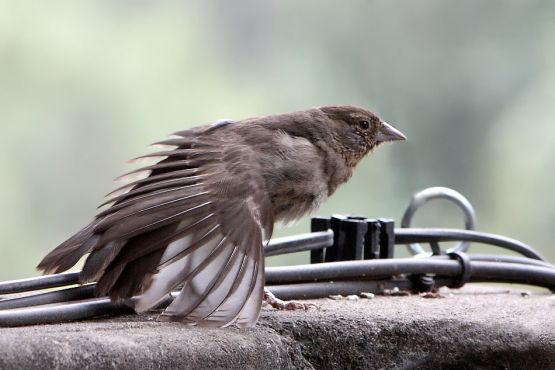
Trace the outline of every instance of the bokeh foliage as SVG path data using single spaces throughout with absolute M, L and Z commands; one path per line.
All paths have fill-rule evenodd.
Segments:
M 383 147 L 361 165 L 353 179 L 322 208 L 319 214 L 346 213 L 399 218 L 413 192 L 429 186 L 449 186 L 465 194 L 477 208 L 479 230 L 501 233 L 526 241 L 554 261 L 555 170 L 555 3 L 548 1 L 374 1 L 360 0 L 345 2 L 324 0 L 264 2 L 251 0 L 233 1 L 0 1 L 0 167 L 1 240 L 0 249 L 0 280 L 30 276 L 41 256 L 90 220 L 103 195 L 114 186 L 108 180 L 129 169 L 124 160 L 143 153 L 146 145 L 174 131 L 221 118 L 239 118 L 346 102 L 371 108 L 408 135 L 410 141 Z M 459 212 L 446 203 L 431 204 L 416 217 L 419 225 L 461 227 Z M 277 235 L 308 231 L 306 220 L 292 228 L 279 231 Z M 274 260 L 270 263 L 304 262 L 306 257 Z

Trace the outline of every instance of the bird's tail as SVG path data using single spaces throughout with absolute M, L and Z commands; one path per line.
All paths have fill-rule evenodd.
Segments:
M 44 257 L 37 267 L 37 269 L 45 274 L 59 273 L 67 270 L 73 266 L 85 255 L 93 250 L 99 242 L 99 235 L 93 233 L 97 221 L 90 224 L 74 235 L 62 243 Z

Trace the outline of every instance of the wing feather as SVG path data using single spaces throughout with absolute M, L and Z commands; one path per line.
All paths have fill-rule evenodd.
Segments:
M 240 325 L 249 326 L 255 323 L 259 315 L 263 291 L 264 276 L 263 241 L 269 238 L 272 232 L 273 216 L 260 165 L 250 147 L 240 144 L 242 138 L 237 135 L 214 136 L 219 127 L 202 131 L 188 130 L 176 133 L 177 136 L 154 144 L 176 146 L 177 148 L 148 154 L 138 159 L 160 157 L 160 162 L 126 173 L 123 178 L 144 174 L 148 176 L 125 184 L 108 195 L 109 199 L 100 206 L 112 205 L 98 214 L 93 223 L 61 245 L 44 259 L 38 267 L 46 271 L 60 271 L 68 268 L 86 253 L 90 253 L 81 275 L 82 282 L 97 280 L 97 295 L 109 295 L 114 301 L 133 298 L 136 311 L 143 311 L 154 307 L 178 286 L 182 287 L 179 295 L 163 314 L 163 319 L 182 321 L 190 324 L 214 326 Z
M 196 188 L 200 187 L 200 184 L 196 183 L 196 179 L 192 180 L 186 177 L 184 178 L 170 179 L 134 188 L 129 191 L 117 196 L 113 197 L 109 199 L 101 205 L 105 205 L 111 203 L 116 202 L 136 196 L 151 192 L 151 191 L 181 186 L 187 186 L 190 188 Z
M 134 181 L 117 188 L 106 195 L 108 198 L 114 194 L 122 192 L 129 190 L 138 185 L 145 184 L 150 184 L 158 181 L 172 179 L 187 177 L 191 182 L 195 182 L 199 181 L 204 177 L 201 175 L 195 175 L 198 173 L 198 169 L 192 168 L 178 171 L 174 171 L 157 175 L 152 175 L 142 179 Z
M 168 162 L 159 162 L 155 164 L 149 166 L 141 167 L 123 174 L 115 178 L 115 181 L 126 181 L 130 175 L 136 175 L 143 172 L 150 174 L 150 172 L 155 171 L 159 171 L 163 170 L 168 171 L 179 169 L 183 169 L 183 168 L 187 169 L 191 168 L 191 161 L 186 159 L 184 160 L 175 160 Z
M 133 204 L 136 204 L 142 201 L 148 200 L 154 197 L 161 195 L 170 195 L 170 193 L 188 189 L 191 187 L 189 186 L 184 186 L 180 187 L 174 187 L 153 191 L 149 193 L 136 196 L 129 199 L 123 200 L 123 199 L 96 215 L 96 219 L 102 219 L 103 217 L 125 208 Z M 175 193 L 170 196 L 176 196 Z

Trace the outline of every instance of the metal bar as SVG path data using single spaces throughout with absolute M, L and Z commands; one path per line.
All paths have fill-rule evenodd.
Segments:
M 79 276 L 80 272 L 73 272 L 69 273 L 64 273 L 31 278 L 1 282 L 0 283 L 0 294 L 10 294 L 45 289 L 60 287 L 78 283 Z
M 0 327 L 11 327 L 31 325 L 48 324 L 66 322 L 104 316 L 113 316 L 134 313 L 134 311 L 131 307 L 112 303 L 109 298 L 95 298 L 76 302 L 15 309 L 0 311 Z M 163 301 L 159 304 L 158 308 L 166 308 L 173 300 L 177 296 L 178 292 L 173 292 Z
M 320 249 L 332 246 L 333 244 L 333 231 L 328 230 L 324 231 L 302 234 L 293 236 L 277 238 L 272 239 L 265 248 L 264 252 L 266 257 L 290 253 Z
M 290 284 L 266 286 L 270 291 L 279 298 L 284 300 L 307 299 L 315 299 L 327 297 L 331 295 L 356 295 L 365 292 L 377 294 L 382 292 L 386 289 L 392 289 L 396 287 L 402 290 L 411 290 L 414 284 L 409 280 L 404 279 L 400 280 L 347 281 L 329 282 L 318 282 Z
M 306 282 L 347 280 L 351 279 L 366 280 L 388 277 L 403 274 L 434 274 L 449 277 L 458 277 L 462 272 L 462 268 L 459 262 L 455 260 L 445 260 L 433 258 L 406 258 L 402 259 L 336 262 L 311 265 L 301 265 L 286 267 L 267 267 L 266 272 L 266 284 L 271 285 Z M 473 261 L 471 265 L 471 281 L 493 281 L 515 283 L 540 286 L 555 290 L 555 268 L 514 263 Z
M 109 298 L 100 298 L 74 303 L 69 303 L 7 310 L 0 311 L 0 327 L 13 327 L 17 326 L 30 325 L 54 323 L 78 320 L 93 317 L 121 314 L 134 312 L 131 308 L 124 306 L 117 306 L 112 303 Z
M 382 277 L 387 277 L 400 274 L 416 274 L 433 273 L 448 276 L 457 276 L 461 271 L 460 264 L 454 260 L 436 260 L 425 258 L 402 258 L 397 259 L 371 260 L 354 261 L 333 262 L 309 265 L 301 265 L 281 267 L 266 267 L 266 284 L 281 284 L 330 280 L 366 279 Z
M 49 292 L 31 295 L 22 297 L 0 300 L 0 310 L 12 309 L 42 305 L 56 303 L 73 301 L 94 298 L 95 283 L 90 285 L 80 286 Z
M 409 279 L 400 279 L 396 280 L 371 280 L 365 281 L 357 280 L 326 282 L 317 282 L 277 285 L 270 285 L 266 287 L 275 295 L 281 299 L 285 300 L 306 299 L 317 299 L 327 297 L 331 295 L 358 295 L 364 292 L 377 294 L 381 294 L 385 291 L 395 288 L 399 288 L 399 290 L 411 290 L 415 289 L 414 282 Z M 452 278 L 442 277 L 436 277 L 434 280 L 434 287 L 437 288 L 449 285 L 453 280 Z
M 512 263 L 496 262 L 488 262 L 476 261 L 471 263 L 472 268 L 471 281 L 490 282 L 502 282 L 524 284 L 540 286 L 555 290 L 555 269 L 546 267 L 525 265 Z
M 540 266 L 551 268 L 555 269 L 555 266 L 548 262 L 543 261 L 535 259 L 525 257 L 502 255 L 469 254 L 468 256 L 471 261 L 494 262 L 519 263 L 517 264 Z M 437 259 L 449 259 L 451 258 L 445 255 L 441 255 L 439 256 L 431 256 L 432 258 Z
M 508 249 L 530 258 L 544 261 L 546 260 L 530 246 L 517 240 L 498 235 L 467 230 L 431 228 L 395 228 L 395 244 L 407 244 L 423 242 L 428 243 L 431 241 L 469 241 L 493 245 Z

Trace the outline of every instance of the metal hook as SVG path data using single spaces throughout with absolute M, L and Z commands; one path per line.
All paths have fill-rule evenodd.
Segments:
M 457 205 L 463 212 L 465 217 L 465 228 L 468 230 L 475 230 L 476 220 L 475 212 L 470 202 L 460 193 L 452 189 L 444 187 L 432 187 L 423 190 L 413 195 L 410 203 L 403 216 L 401 223 L 402 228 L 409 228 L 414 215 L 418 209 L 431 200 L 436 199 L 446 199 L 451 201 Z M 413 255 L 429 255 L 418 242 L 406 245 Z M 447 252 L 466 252 L 469 248 L 471 243 L 467 241 L 463 241 L 455 247 L 448 250 Z

